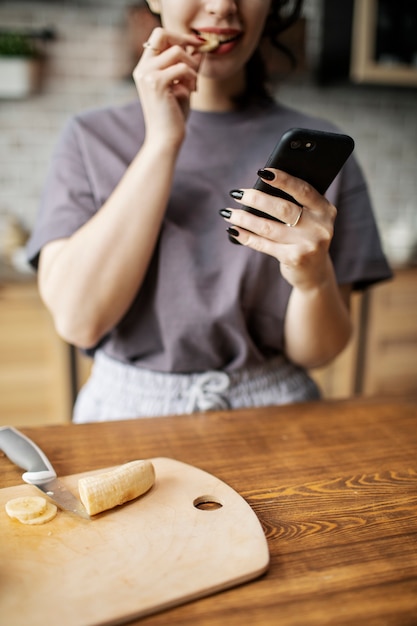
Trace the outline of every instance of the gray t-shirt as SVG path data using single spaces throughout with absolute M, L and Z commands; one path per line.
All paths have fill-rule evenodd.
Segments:
M 157 245 L 146 278 L 131 307 L 119 324 L 100 343 L 109 356 L 147 369 L 164 372 L 195 372 L 217 369 L 229 371 L 261 363 L 283 351 L 283 324 L 291 287 L 281 276 L 278 262 L 269 256 L 229 242 L 224 221 L 218 214 L 219 209 L 234 205 L 228 194 L 231 189 L 251 187 L 278 139 L 290 127 L 301 127 L 335 131 L 334 125 L 276 104 L 253 107 L 242 112 L 212 113 L 192 111 L 189 117 L 187 135 L 179 156 L 171 195 Z M 140 104 L 135 102 L 126 106 L 89 111 L 74 118 L 68 123 L 55 152 L 42 199 L 39 216 L 28 245 L 28 256 L 35 267 L 41 249 L 48 241 L 69 236 L 98 211 L 119 181 L 143 142 L 144 122 Z M 353 283 L 354 288 L 362 288 L 390 276 L 390 270 L 382 252 L 365 182 L 355 157 L 351 157 L 326 194 L 338 209 L 331 254 L 339 284 Z M 131 211 L 141 211 L 141 200 L 139 196 Z M 157 169 L 148 185 L 158 185 Z M 108 254 L 118 254 L 117 240 Z

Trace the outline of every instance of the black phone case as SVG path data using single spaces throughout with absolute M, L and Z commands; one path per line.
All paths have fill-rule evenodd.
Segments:
M 307 182 L 315 188 L 319 193 L 324 194 L 354 149 L 354 141 L 349 135 L 299 128 L 292 128 L 284 133 L 271 154 L 265 166 L 283 170 L 289 174 Z M 274 196 L 284 198 L 299 206 L 301 206 L 293 197 L 280 190 L 273 187 L 259 177 L 253 187 Z M 246 205 L 241 207 L 256 215 L 276 221 L 280 220 Z

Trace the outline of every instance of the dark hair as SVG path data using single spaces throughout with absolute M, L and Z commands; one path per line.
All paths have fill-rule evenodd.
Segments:
M 289 60 L 292 68 L 296 67 L 297 61 L 292 51 L 280 42 L 279 38 L 282 32 L 294 24 L 299 18 L 301 14 L 303 4 L 303 0 L 272 0 L 270 13 L 266 21 L 262 39 L 268 39 L 271 44 L 285 55 Z M 238 98 L 237 103 L 240 106 L 244 106 L 249 102 L 254 102 L 271 101 L 272 97 L 268 90 L 267 86 L 268 76 L 266 66 L 259 46 L 246 65 L 246 88 L 244 93 Z

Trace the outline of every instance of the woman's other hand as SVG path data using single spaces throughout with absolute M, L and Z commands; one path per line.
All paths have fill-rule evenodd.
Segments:
M 181 144 L 185 134 L 185 124 L 189 111 L 191 93 L 196 90 L 198 72 L 202 56 L 198 51 L 201 41 L 195 36 L 170 33 L 161 27 L 157 27 L 153 31 L 145 45 L 141 58 L 133 72 L 133 76 L 143 108 L 147 131 L 147 141 Z

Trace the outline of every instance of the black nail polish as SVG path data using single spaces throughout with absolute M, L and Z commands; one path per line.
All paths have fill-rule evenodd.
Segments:
M 238 237 L 239 235 L 239 231 L 232 227 L 230 227 L 227 229 L 227 233 L 233 237 Z
M 258 170 L 257 175 L 261 178 L 265 180 L 270 181 L 274 180 L 275 176 L 274 173 L 268 170 L 263 169 L 259 169 L 261 170 Z
M 219 214 L 224 218 L 230 218 L 232 214 L 232 211 L 228 209 L 221 209 L 220 211 L 219 209 Z
M 234 189 L 229 192 L 229 195 L 233 198 L 237 200 L 243 199 L 242 198 L 244 193 L 242 190 Z

